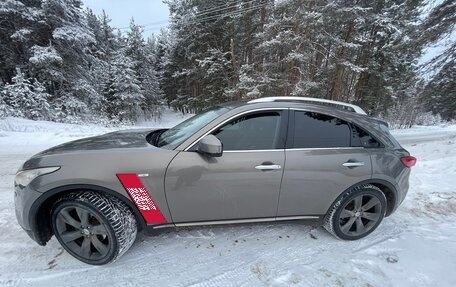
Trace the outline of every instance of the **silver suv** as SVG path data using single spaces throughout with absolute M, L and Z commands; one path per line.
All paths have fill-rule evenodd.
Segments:
M 15 203 L 18 222 L 37 244 L 44 245 L 54 235 L 69 254 L 84 262 L 99 265 L 114 261 L 132 245 L 139 231 L 169 227 L 291 220 L 319 220 L 330 233 L 341 239 L 352 240 L 364 237 L 375 230 L 385 216 L 392 214 L 407 194 L 410 169 L 416 161 L 390 134 L 386 123 L 369 117 L 359 107 L 339 102 L 298 97 L 273 97 L 244 102 L 230 103 L 214 107 L 195 116 L 170 129 L 120 131 L 66 143 L 37 154 L 23 164 L 15 177 Z

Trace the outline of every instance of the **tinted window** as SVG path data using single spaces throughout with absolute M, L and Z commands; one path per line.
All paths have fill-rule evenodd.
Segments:
M 379 140 L 382 140 L 384 144 L 385 142 L 390 146 L 400 147 L 401 146 L 397 140 L 392 136 L 387 125 L 380 124 L 379 126 L 381 131 L 383 132 L 383 136 L 380 137 Z
M 280 116 L 280 112 L 267 112 L 265 113 L 257 113 L 243 116 L 234 120 L 223 126 L 213 133 L 216 137 L 220 139 L 223 144 L 223 150 L 255 150 L 274 149 L 279 146 Z
M 196 132 L 218 117 L 224 113 L 230 110 L 223 107 L 215 107 L 210 109 L 196 115 L 190 118 L 168 130 L 164 132 L 159 136 L 157 146 L 169 149 L 173 149 L 186 140 Z
M 295 116 L 293 140 L 293 148 L 319 148 L 342 147 L 350 147 L 350 128 L 347 122 L 331 116 L 310 112 L 305 112 L 295 111 Z
M 381 144 L 365 131 L 362 129 L 356 126 L 352 125 L 353 136 L 352 141 L 352 146 L 359 147 L 374 148 L 381 147 Z

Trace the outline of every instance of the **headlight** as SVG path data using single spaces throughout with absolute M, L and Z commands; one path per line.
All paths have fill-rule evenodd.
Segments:
M 20 186 L 25 187 L 34 179 L 39 176 L 57 171 L 61 167 L 46 167 L 44 168 L 39 168 L 27 170 L 24 170 L 17 173 L 15 179 L 15 186 Z

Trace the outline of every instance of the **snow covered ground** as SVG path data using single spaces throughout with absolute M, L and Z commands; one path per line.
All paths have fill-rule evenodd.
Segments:
M 62 249 L 54 238 L 44 247 L 37 246 L 18 226 L 14 214 L 12 185 L 14 174 L 22 162 L 35 153 L 59 143 L 112 130 L 95 126 L 82 126 L 12 119 L 0 120 L 0 286 L 134 286 L 330 286 L 456 286 L 456 126 L 442 127 L 418 127 L 403 131 L 394 131 L 395 135 L 418 160 L 417 166 L 413 168 L 410 191 L 404 203 L 393 216 L 386 218 L 377 230 L 365 239 L 353 242 L 337 241 L 320 227 L 312 227 L 299 222 L 215 227 L 185 228 L 166 231 L 155 237 L 142 236 L 134 246 L 119 260 L 111 265 L 99 267 L 86 265 L 74 259 Z M 167 114 L 160 123 L 143 123 L 142 126 L 153 125 L 169 126 L 183 119 L 179 114 Z

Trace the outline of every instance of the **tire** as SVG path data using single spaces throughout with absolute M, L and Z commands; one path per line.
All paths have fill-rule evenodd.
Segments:
M 356 240 L 365 237 L 375 230 L 384 218 L 386 211 L 387 201 L 383 192 L 375 186 L 368 184 L 356 187 L 345 193 L 332 205 L 324 220 L 324 228 L 336 237 L 345 240 Z
M 93 265 L 103 265 L 114 261 L 117 259 L 131 247 L 135 240 L 137 233 L 137 223 L 134 214 L 127 205 L 115 197 L 88 191 L 82 191 L 64 196 L 55 203 L 52 209 L 51 216 L 51 223 L 53 231 L 57 239 L 65 250 L 80 261 Z

